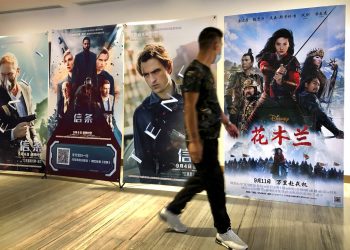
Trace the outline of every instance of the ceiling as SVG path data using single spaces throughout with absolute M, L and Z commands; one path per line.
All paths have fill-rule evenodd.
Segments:
M 84 6 L 91 5 L 102 4 L 110 2 L 116 2 L 127 1 L 125 0 L 49 0 L 51 1 L 45 0 L 29 0 L 31 1 L 25 0 L 0 0 L 0 14 L 7 14 L 25 12 L 27 11 L 44 10 L 73 7 L 76 6 Z

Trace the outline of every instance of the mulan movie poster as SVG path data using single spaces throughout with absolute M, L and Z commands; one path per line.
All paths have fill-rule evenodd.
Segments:
M 47 137 L 47 118 L 48 96 L 47 90 L 48 82 L 48 56 L 49 52 L 47 34 L 33 34 L 13 37 L 4 37 L 0 38 L 0 68 L 1 72 L 0 93 L 0 169 L 37 172 L 44 172 Z
M 344 86 L 345 6 L 328 6 L 322 7 L 230 16 L 225 16 L 224 46 L 225 60 L 224 65 L 225 87 L 225 112 L 240 131 L 240 137 L 234 140 L 225 134 L 225 174 L 228 194 L 262 199 L 337 207 L 343 207 L 344 143 Z
M 47 160 L 48 164 L 48 170 L 50 174 L 116 181 L 120 180 L 121 150 L 123 115 L 123 35 L 121 27 L 114 25 L 60 30 L 52 30 L 51 37 L 50 82 L 49 89 L 49 118 L 48 123 L 49 137 Z
M 184 105 L 181 90 L 181 86 L 185 70 L 198 53 L 197 39 L 201 30 L 208 26 L 216 26 L 216 17 L 211 17 L 189 20 L 164 22 L 155 24 L 129 25 L 125 26 L 125 69 L 124 73 L 125 83 L 125 97 L 124 104 L 125 110 L 124 133 L 124 181 L 182 186 L 188 178 L 194 175 L 195 169 L 186 146 L 186 139 L 183 114 Z

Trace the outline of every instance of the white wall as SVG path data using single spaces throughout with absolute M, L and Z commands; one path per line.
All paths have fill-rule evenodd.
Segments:
M 56 29 L 81 27 L 132 22 L 158 20 L 181 19 L 207 16 L 210 15 L 218 15 L 219 28 L 223 29 L 224 24 L 223 15 L 229 15 L 302 8 L 344 4 L 348 3 L 348 0 L 320 0 L 316 1 L 292 0 L 219 0 L 125 0 L 124 1 L 93 5 L 82 7 L 72 7 L 60 9 L 26 12 L 15 14 L 0 15 L 0 35 L 18 35 L 26 33 L 36 33 Z M 344 113 L 348 114 L 350 109 L 349 88 L 345 87 L 345 108 Z M 345 174 L 350 176 L 350 154 L 345 154 Z M 350 57 L 350 51 L 349 47 L 350 39 L 350 32 L 346 31 L 346 55 L 347 61 Z M 345 152 L 349 152 L 350 146 L 350 142 L 347 129 L 345 132 Z M 346 27 L 350 29 L 350 11 L 347 5 L 346 16 Z M 218 93 L 223 93 L 223 75 L 219 74 L 218 84 L 221 88 Z M 350 67 L 345 67 L 345 72 L 346 86 L 350 75 Z M 350 122 L 349 116 L 345 115 L 345 128 L 349 126 Z M 221 160 L 223 160 L 223 155 L 221 152 Z

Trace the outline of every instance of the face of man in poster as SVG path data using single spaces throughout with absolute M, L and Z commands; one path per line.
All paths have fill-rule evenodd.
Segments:
M 4 87 L 10 91 L 15 87 L 17 81 L 17 77 L 19 73 L 19 68 L 15 68 L 15 66 L 11 63 L 5 63 L 0 66 L 1 75 L 1 83 L 3 87 Z
M 67 54 L 64 59 L 64 63 L 68 72 L 72 72 L 73 68 L 74 61 L 73 58 L 72 54 Z
M 248 98 L 254 95 L 255 91 L 254 87 L 250 86 L 247 87 L 243 89 L 245 90 L 243 92 L 245 97 Z
M 242 68 L 243 70 L 247 70 L 251 68 L 252 68 L 253 64 L 251 60 L 250 56 L 246 55 L 247 56 L 243 56 L 241 60 Z
M 90 49 L 90 41 L 87 39 L 86 38 L 83 42 L 83 50 L 85 51 L 89 51 Z
M 97 72 L 100 72 L 104 70 L 107 64 L 108 59 L 108 55 L 104 53 L 101 53 L 98 57 L 96 61 Z
M 305 83 L 305 87 L 306 91 L 312 93 L 316 94 L 318 91 L 320 87 L 320 80 L 319 82 L 318 78 L 316 78 L 312 79 L 309 83 Z
M 110 84 L 106 83 L 104 83 L 100 88 L 101 97 L 108 97 L 110 90 Z
M 281 37 L 277 39 L 275 43 L 275 47 L 276 51 L 279 56 L 283 56 L 287 54 L 289 46 L 289 42 L 288 38 Z
M 171 68 L 166 69 L 157 59 L 153 58 L 145 62 L 142 62 L 141 65 L 142 74 L 146 82 L 153 92 L 157 94 L 159 97 L 163 98 L 167 98 L 166 94 L 170 92 L 171 86 L 171 80 L 170 76 L 171 72 Z
M 64 99 L 69 99 L 71 92 L 71 84 L 68 82 L 64 82 L 62 86 L 62 90 Z

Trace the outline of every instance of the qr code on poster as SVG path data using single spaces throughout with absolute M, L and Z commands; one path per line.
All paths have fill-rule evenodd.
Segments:
M 70 149 L 68 148 L 57 148 L 57 164 L 68 165 L 70 164 Z
M 334 203 L 341 203 L 342 201 L 341 197 L 337 196 L 334 196 Z

